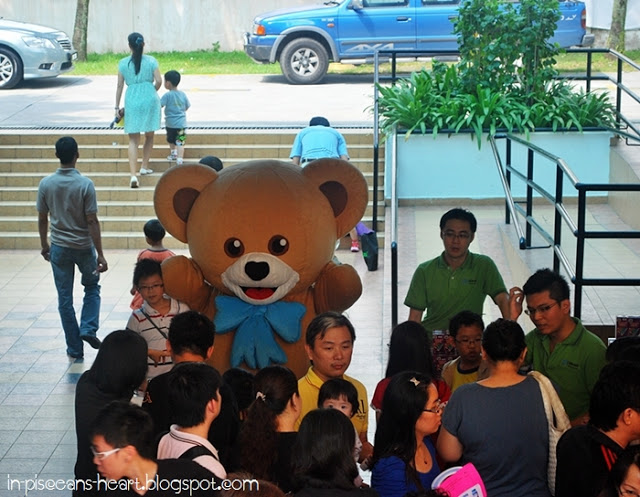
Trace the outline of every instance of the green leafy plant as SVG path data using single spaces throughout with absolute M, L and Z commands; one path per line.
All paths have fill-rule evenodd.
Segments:
M 574 129 L 582 131 L 584 127 L 609 127 L 615 125 L 615 111 L 606 93 L 587 93 L 573 90 L 570 82 L 554 80 L 558 73 L 555 65 L 560 49 L 548 42 L 555 30 L 560 13 L 557 0 L 522 0 L 518 3 L 500 0 L 467 0 L 462 3 L 455 31 L 460 40 L 460 62 L 452 65 L 434 61 L 431 70 L 422 70 L 390 87 L 378 86 L 381 95 L 378 102 L 383 128 L 389 131 L 393 126 L 406 131 L 406 137 L 417 131 L 423 133 L 456 132 L 469 128 L 474 134 L 480 148 L 484 133 L 494 134 L 499 130 L 515 131 L 527 134 L 536 129 L 544 128 L 556 131 Z

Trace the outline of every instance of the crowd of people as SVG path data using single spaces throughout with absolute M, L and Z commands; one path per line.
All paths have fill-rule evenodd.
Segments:
M 151 248 L 142 251 L 134 270 L 134 289 L 141 299 L 126 328 L 106 335 L 91 369 L 81 376 L 76 389 L 77 481 L 122 482 L 109 493 L 164 495 L 157 487 L 139 484 L 151 475 L 169 481 L 189 479 L 208 480 L 207 489 L 190 489 L 197 495 L 210 495 L 212 486 L 231 480 L 263 482 L 266 495 L 332 496 L 353 495 L 389 497 L 451 494 L 430 488 L 438 475 L 449 467 L 472 463 L 486 496 L 599 497 L 634 495 L 640 489 L 637 444 L 640 439 L 640 338 L 618 339 L 609 349 L 570 314 L 569 286 L 562 276 L 547 269 L 536 271 L 521 288 L 510 289 L 506 316 L 485 326 L 480 314 L 468 309 L 454 309 L 447 326 L 459 355 L 438 372 L 434 364 L 431 338 L 420 320 L 410 319 L 391 330 L 387 369 L 370 402 L 363 383 L 347 374 L 356 341 L 356 328 L 345 315 L 331 311 L 316 316 L 306 329 L 305 339 L 310 368 L 300 379 L 284 366 L 272 365 L 253 373 L 233 368 L 222 375 L 206 362 L 214 353 L 215 328 L 212 320 L 163 294 L 161 263 L 147 256 L 164 258 L 163 231 L 157 220 L 150 220 L 143 230 Z M 552 393 L 571 428 L 553 438 L 546 396 L 536 376 L 526 373 L 528 368 L 547 376 L 553 384 Z M 516 320 L 524 308 L 536 327 L 526 335 Z M 478 267 L 462 265 L 454 270 L 446 264 L 450 279 L 470 278 L 465 272 Z M 376 412 L 374 445 L 368 439 L 369 404 Z M 448 219 L 474 216 L 468 211 L 453 209 L 442 217 Z M 144 391 L 142 407 L 131 404 L 135 391 Z M 78 488 L 76 495 L 96 495 L 96 488 Z M 444 250 L 439 263 L 445 264 L 449 243 L 443 234 Z M 421 291 L 429 292 L 432 280 L 427 277 Z M 473 231 L 469 221 L 455 229 Z M 479 272 L 472 290 L 483 286 Z M 370 486 L 361 476 L 370 470 Z M 498 294 L 508 293 L 498 285 Z
M 318 315 L 307 328 L 306 338 L 315 349 L 318 340 L 339 345 L 329 355 L 345 366 L 328 375 L 326 359 L 317 356 L 308 374 L 298 380 L 290 369 L 276 365 L 260 369 L 249 381 L 226 384 L 219 372 L 205 362 L 213 352 L 214 324 L 196 310 L 177 314 L 169 324 L 167 346 L 173 359 L 172 369 L 150 380 L 142 407 L 130 403 L 133 392 L 146 382 L 149 348 L 139 333 L 127 329 L 107 334 L 90 369 L 80 377 L 76 392 L 76 423 L 78 455 L 75 471 L 77 481 L 121 481 L 118 492 L 168 496 L 131 486 L 152 479 L 201 479 L 221 485 L 239 476 L 273 484 L 267 488 L 302 496 L 375 496 L 450 495 L 428 493 L 435 478 L 448 466 L 473 463 L 489 496 L 585 496 L 634 495 L 639 483 L 638 452 L 634 442 L 640 440 L 640 340 L 629 340 L 602 370 L 591 392 L 586 413 L 557 442 L 556 485 L 550 486 L 549 450 L 555 450 L 540 388 L 533 376 L 520 373 L 528 355 L 524 332 L 517 322 L 501 318 L 489 324 L 482 334 L 483 361 L 487 363 L 488 377 L 456 388 L 448 403 L 441 399 L 441 380 L 429 369 L 399 371 L 386 379 L 373 446 L 367 441 L 361 417 L 369 398 L 359 381 L 344 374 L 349 365 L 355 340 L 354 327 L 345 316 L 333 312 Z M 357 467 L 371 471 L 371 485 L 364 484 Z M 249 408 L 241 415 L 239 399 L 250 396 Z M 76 495 L 100 495 L 83 487 Z M 205 489 L 195 495 L 211 495 L 209 486 Z M 412 322 L 405 322 L 393 331 L 405 329 Z
M 492 259 L 469 251 L 478 226 L 474 214 L 460 207 L 446 211 L 439 223 L 443 254 L 417 266 L 407 294 L 408 320 L 392 329 L 386 372 L 370 401 L 364 384 L 347 374 L 356 341 L 356 326 L 342 313 L 328 312 L 317 315 L 303 332 L 310 369 L 300 378 L 283 365 L 271 365 L 254 373 L 234 368 L 221 373 L 207 363 L 214 353 L 215 326 L 211 320 L 164 293 L 161 261 L 174 254 L 162 245 L 165 232 L 158 220 L 150 220 L 143 229 L 149 248 L 140 252 L 133 274 L 132 314 L 124 329 L 111 332 L 101 341 L 97 336 L 100 301 L 99 274 L 108 268 L 102 250 L 94 185 L 75 169 L 79 155 L 76 141 L 66 136 L 55 144 L 61 168 L 40 183 L 37 204 L 42 257 L 51 262 L 69 357 L 82 359 L 84 341 L 98 350 L 94 363 L 77 382 L 75 404 L 77 450 L 75 495 L 177 495 L 188 485 L 189 495 L 247 495 L 225 481 L 260 481 L 260 495 L 404 497 L 453 494 L 432 487 L 443 470 L 471 463 L 477 476 L 476 489 L 491 497 L 515 496 L 600 497 L 640 496 L 640 337 L 619 339 L 608 347 L 571 314 L 570 288 L 563 276 L 548 269 L 539 269 L 521 286 L 508 289 Z M 137 152 L 140 133 L 146 133 L 141 174 L 147 173 L 154 131 L 159 128 L 161 106 L 188 108 L 188 100 L 177 93 L 161 101 L 156 93 L 162 82 L 156 60 L 143 54 L 144 38 L 137 32 L 129 35 L 130 56 L 120 61 L 116 105 L 118 113 L 125 82 L 125 129 L 130 139 L 131 187 L 137 187 Z M 296 138 L 291 158 L 297 165 L 327 155 L 348 158 L 344 141 L 325 122 L 314 122 Z M 455 342 L 456 356 L 439 368 L 434 362 L 433 337 L 444 332 Z M 182 162 L 185 122 L 178 119 L 167 130 L 172 160 Z M 74 266 L 80 268 L 85 294 L 80 323 L 76 319 L 72 298 Z M 488 295 L 503 317 L 485 326 L 481 312 Z M 516 320 L 524 310 L 536 327 L 526 334 Z M 373 445 L 369 440 L 369 405 L 375 412 L 376 425 Z M 176 93 L 180 77 L 165 75 L 167 89 Z M 336 151 L 319 146 L 327 136 L 336 141 Z M 370 486 L 361 477 L 370 470 Z

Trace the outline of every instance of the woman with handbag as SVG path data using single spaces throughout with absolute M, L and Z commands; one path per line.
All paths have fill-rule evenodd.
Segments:
M 547 479 L 547 467 L 549 448 L 548 425 L 541 390 L 537 381 L 532 376 L 522 376 L 518 372 L 526 354 L 526 346 L 523 329 L 514 321 L 499 319 L 488 326 L 483 334 L 482 349 L 489 366 L 489 377 L 476 383 L 461 386 L 453 393 L 443 415 L 442 426 L 437 445 L 439 453 L 444 460 L 451 462 L 461 460 L 474 464 L 483 480 L 488 494 L 492 497 L 510 497 L 516 495 L 525 495 L 529 497 L 547 497 L 551 496 Z
M 118 67 L 118 80 L 115 101 L 116 116 L 120 115 L 120 102 L 125 82 L 127 86 L 125 97 L 125 107 L 126 113 L 124 128 L 129 137 L 128 157 L 131 176 L 130 187 L 135 189 L 139 187 L 137 163 L 140 132 L 145 134 L 142 163 L 139 173 L 143 175 L 154 172 L 148 167 L 153 148 L 154 132 L 160 128 L 161 116 L 161 110 L 160 99 L 157 92 L 161 85 L 162 81 L 157 60 L 150 56 L 143 54 L 145 44 L 143 36 L 135 31 L 128 36 L 128 44 L 132 54 L 120 60 Z

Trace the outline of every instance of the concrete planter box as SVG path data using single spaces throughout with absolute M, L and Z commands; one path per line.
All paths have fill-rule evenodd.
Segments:
M 399 199 L 430 199 L 463 198 L 476 199 L 503 198 L 504 194 L 490 145 L 485 138 L 479 151 L 474 134 L 454 134 L 422 135 L 412 134 L 407 141 L 403 135 L 397 136 L 397 191 Z M 529 137 L 530 142 L 564 159 L 582 183 L 609 183 L 610 156 L 609 152 L 611 133 L 604 131 L 588 131 L 583 133 L 577 132 L 532 132 Z M 555 164 L 536 154 L 534 179 L 551 193 L 555 192 Z M 512 149 L 512 164 L 526 175 L 527 148 L 513 142 Z M 385 198 L 391 198 L 391 155 L 393 148 L 388 141 L 385 147 Z M 525 189 L 522 181 L 514 180 L 512 186 L 513 195 L 517 197 L 525 196 Z M 565 179 L 564 196 L 576 196 L 576 191 Z M 500 155 L 505 162 L 506 140 L 498 140 Z

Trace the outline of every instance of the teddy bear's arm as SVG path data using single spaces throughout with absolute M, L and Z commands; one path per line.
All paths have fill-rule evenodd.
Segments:
M 343 264 L 337 265 L 331 262 L 324 269 L 316 281 L 314 289 L 314 297 L 316 314 L 329 311 L 343 312 L 354 304 L 362 294 L 362 284 L 359 276 L 354 268 L 347 264 Z
M 193 260 L 184 256 L 174 256 L 163 261 L 162 266 L 162 274 L 165 292 L 172 297 L 187 304 L 191 309 L 207 313 L 212 301 L 212 287 L 205 282 L 204 277 L 200 269 Z

